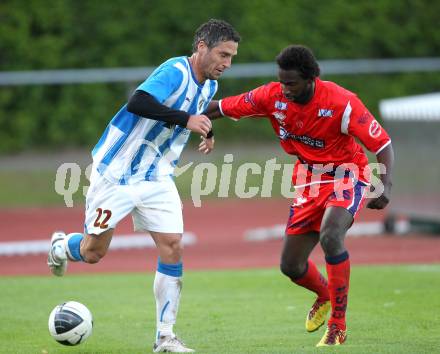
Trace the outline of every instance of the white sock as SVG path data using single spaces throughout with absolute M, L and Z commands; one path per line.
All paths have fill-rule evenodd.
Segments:
M 180 276 L 165 274 L 159 270 L 162 268 L 159 265 L 159 269 L 156 273 L 154 281 L 154 293 L 156 301 L 156 316 L 157 322 L 156 340 L 161 336 L 165 336 L 174 335 L 173 330 L 173 326 L 176 322 L 177 313 L 180 300 L 180 296 L 182 285 L 182 281 L 181 270 L 180 272 Z

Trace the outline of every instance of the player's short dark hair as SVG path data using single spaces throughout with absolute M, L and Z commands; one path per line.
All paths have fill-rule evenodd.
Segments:
M 282 50 L 278 56 L 276 57 L 276 61 L 279 67 L 283 70 L 297 70 L 301 74 L 302 78 L 307 79 L 314 79 L 320 75 L 320 68 L 314 55 L 312 51 L 308 47 L 301 45 L 290 45 Z
M 201 41 L 205 42 L 209 49 L 210 49 L 216 46 L 221 42 L 226 41 L 233 41 L 239 43 L 241 39 L 239 34 L 230 24 L 225 21 L 216 19 L 211 19 L 207 22 L 202 24 L 196 31 L 194 36 L 193 45 L 193 52 L 196 52 L 198 44 Z

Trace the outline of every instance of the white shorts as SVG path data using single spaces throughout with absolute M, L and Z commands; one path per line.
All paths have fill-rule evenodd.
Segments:
M 90 185 L 86 198 L 85 233 L 98 235 L 109 229 L 114 229 L 120 220 L 131 213 L 135 231 L 148 231 L 168 233 L 183 233 L 182 204 L 176 187 L 173 180 L 157 181 L 142 181 L 132 185 L 119 185 L 110 183 L 94 169 L 90 179 Z

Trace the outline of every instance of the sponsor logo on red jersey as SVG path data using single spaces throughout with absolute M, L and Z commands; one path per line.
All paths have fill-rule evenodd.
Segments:
M 322 109 L 318 109 L 318 117 L 332 117 L 334 111 L 330 109 L 324 109 L 320 108 Z
M 283 140 L 291 139 L 314 148 L 318 148 L 320 149 L 325 148 L 325 141 L 321 139 L 317 139 L 306 135 L 298 135 L 289 132 L 281 126 L 279 128 L 279 137 L 282 141 Z
M 373 138 L 377 138 L 381 133 L 381 127 L 379 123 L 375 120 L 373 120 L 370 125 L 369 130 L 369 135 Z
M 287 110 L 287 103 L 279 101 L 275 101 L 275 109 L 282 110 Z
M 253 93 L 254 92 L 250 91 L 245 95 L 244 99 L 245 103 L 249 103 L 253 106 L 255 106 L 255 104 L 253 100 Z
M 273 116 L 279 121 L 280 125 L 282 122 L 286 117 L 286 115 L 282 112 L 277 111 L 273 113 Z

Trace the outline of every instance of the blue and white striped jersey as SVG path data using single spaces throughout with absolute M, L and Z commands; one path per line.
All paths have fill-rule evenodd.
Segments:
M 188 129 L 175 125 L 171 126 L 167 123 L 138 116 L 127 111 L 125 104 L 110 122 L 92 153 L 95 169 L 109 181 L 116 184 L 132 184 L 144 180 L 161 180 L 172 176 L 180 155 L 188 140 L 190 132 Z M 207 79 L 204 84 L 200 84 L 195 77 L 187 57 L 176 57 L 168 60 L 158 67 L 137 89 L 145 91 L 152 95 L 161 103 L 171 108 L 185 111 L 191 114 L 200 114 L 205 110 L 215 94 L 218 87 L 217 81 Z

